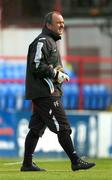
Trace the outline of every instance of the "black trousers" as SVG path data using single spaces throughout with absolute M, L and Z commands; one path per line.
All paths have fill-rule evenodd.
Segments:
M 58 140 L 63 149 L 66 153 L 70 159 L 73 164 L 77 159 L 78 157 L 75 150 L 74 149 L 72 141 L 70 136 L 71 132 L 70 124 L 69 123 L 63 107 L 61 101 L 59 97 L 53 97 L 49 98 L 42 98 L 33 100 L 33 112 L 29 125 L 30 130 L 26 137 L 25 144 L 25 149 L 23 165 L 30 165 L 32 162 L 32 155 L 38 142 L 39 136 L 42 136 L 47 126 L 52 132 L 53 132 L 57 134 L 58 136 Z
M 71 130 L 70 125 L 69 123 L 66 115 L 62 104 L 61 101 L 60 97 L 50 97 L 48 98 L 41 98 L 33 100 L 32 99 L 33 107 L 33 111 L 29 125 L 29 128 L 31 128 L 35 129 L 39 136 L 42 136 L 47 126 L 52 132 L 58 134 L 58 132 L 65 130 L 69 131 L 70 135 L 71 134 Z

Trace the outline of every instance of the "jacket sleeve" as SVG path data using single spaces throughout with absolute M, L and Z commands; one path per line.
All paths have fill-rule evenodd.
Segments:
M 50 49 L 49 45 L 46 40 L 42 40 L 44 41 L 39 41 L 36 43 L 35 44 L 29 51 L 29 56 L 33 56 L 29 58 L 30 60 L 30 68 L 31 70 L 37 77 L 42 78 L 54 78 L 55 76 L 55 72 L 52 66 L 49 66 L 49 65 L 46 60 L 48 57 L 49 51 L 50 51 L 49 47 Z

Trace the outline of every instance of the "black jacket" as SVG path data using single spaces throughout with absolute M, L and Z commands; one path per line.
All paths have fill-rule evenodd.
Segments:
M 60 39 L 61 39 L 61 37 L 47 28 L 43 28 L 42 33 L 30 44 L 27 57 L 27 61 L 26 80 L 26 99 L 34 99 L 42 97 L 57 96 L 61 96 L 62 94 L 61 88 L 61 84 L 60 84 L 53 80 L 55 79 L 54 68 L 58 65 L 62 65 L 60 58 L 59 52 L 57 48 L 56 41 Z M 48 66 L 51 65 L 53 66 Z

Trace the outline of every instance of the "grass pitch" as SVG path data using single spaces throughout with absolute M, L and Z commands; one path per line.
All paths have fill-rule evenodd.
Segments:
M 38 162 L 38 166 L 39 166 L 46 169 L 48 171 L 44 172 L 20 172 L 21 162 L 21 161 L 22 160 L 18 159 L 9 158 L 11 159 L 4 158 L 6 159 L 2 158 L 0 160 L 0 180 L 111 180 L 112 178 L 112 160 L 110 159 L 99 159 L 89 160 L 96 162 L 96 167 L 92 168 L 88 170 L 84 170 L 78 171 L 73 172 L 70 167 L 70 163 L 68 160 L 64 159 L 57 159 L 59 160 L 53 159 L 39 159 Z M 34 161 L 37 163 L 37 160 Z

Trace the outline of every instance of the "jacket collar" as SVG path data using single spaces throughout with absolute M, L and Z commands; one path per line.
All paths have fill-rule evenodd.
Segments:
M 56 33 L 49 29 L 45 27 L 44 27 L 42 31 L 42 33 L 51 37 L 56 41 L 62 38 L 60 37 L 62 36 L 60 36 Z

